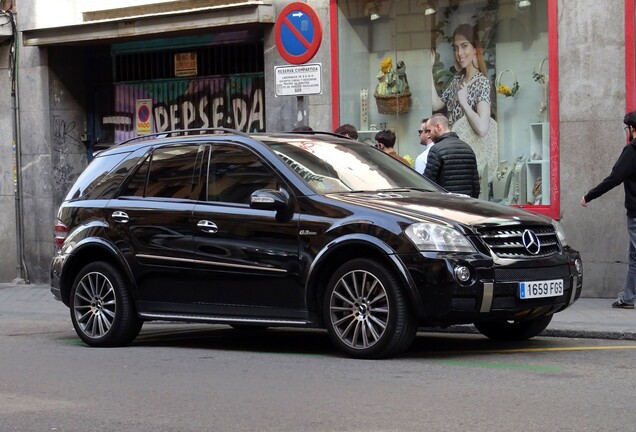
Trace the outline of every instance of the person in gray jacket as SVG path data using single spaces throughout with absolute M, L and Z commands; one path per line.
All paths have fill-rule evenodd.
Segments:
M 434 143 L 429 152 L 424 175 L 448 191 L 467 195 L 477 199 L 480 192 L 480 183 L 475 153 L 471 147 L 459 138 L 457 134 L 451 131 L 448 118 L 442 114 L 435 114 L 426 122 L 426 129 Z

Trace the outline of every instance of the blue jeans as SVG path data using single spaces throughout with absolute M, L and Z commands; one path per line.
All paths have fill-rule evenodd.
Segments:
M 625 303 L 635 304 L 636 296 L 636 218 L 627 217 L 627 225 L 629 240 L 628 255 L 629 263 L 627 275 L 621 297 Z

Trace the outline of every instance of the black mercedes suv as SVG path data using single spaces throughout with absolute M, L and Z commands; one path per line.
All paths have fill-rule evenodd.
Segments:
M 334 344 L 348 355 L 359 358 L 378 358 L 394 355 L 409 346 L 420 326 L 439 327 L 470 323 L 491 339 L 518 340 L 534 337 L 546 328 L 554 314 L 568 307 L 579 297 L 582 285 L 582 265 L 579 253 L 570 247 L 557 221 L 516 208 L 448 193 L 402 163 L 371 146 L 327 133 L 284 133 L 246 134 L 232 130 L 218 129 L 139 138 L 99 153 L 76 181 L 59 209 L 55 230 L 56 253 L 51 263 L 52 293 L 70 308 L 71 319 L 78 336 L 89 346 L 120 346 L 132 342 L 146 320 L 164 320 L 225 324 L 241 329 L 279 326 L 325 328 Z

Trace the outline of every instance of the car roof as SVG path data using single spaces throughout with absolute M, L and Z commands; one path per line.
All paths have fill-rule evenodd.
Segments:
M 263 143 L 286 142 L 299 139 L 310 141 L 337 142 L 345 144 L 352 140 L 341 135 L 330 132 L 319 131 L 305 132 L 257 132 L 248 134 L 237 130 L 219 128 L 215 129 L 178 130 L 134 137 L 100 152 L 98 156 L 116 154 L 122 152 L 133 152 L 146 147 L 152 147 L 182 143 L 189 143 L 217 141 L 230 141 L 243 143 L 253 147 L 257 143 Z

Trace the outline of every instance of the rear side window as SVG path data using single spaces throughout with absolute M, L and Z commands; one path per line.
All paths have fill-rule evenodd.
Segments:
M 199 180 L 199 175 L 202 158 L 203 148 L 198 146 L 172 146 L 155 149 L 152 153 L 141 165 L 131 178 L 122 195 L 155 198 L 165 198 L 188 199 L 197 194 L 196 190 Z
M 128 152 L 117 153 L 104 155 L 98 155 L 87 167 L 78 178 L 65 198 L 66 201 L 75 200 L 82 198 L 89 198 L 93 199 L 106 198 L 110 198 L 110 194 L 117 188 L 120 183 L 114 176 L 110 175 L 115 167 L 125 170 L 125 167 L 117 167 L 130 153 Z

